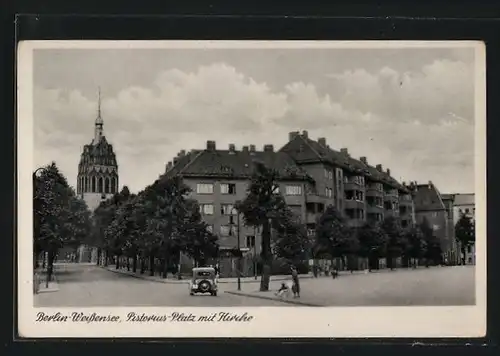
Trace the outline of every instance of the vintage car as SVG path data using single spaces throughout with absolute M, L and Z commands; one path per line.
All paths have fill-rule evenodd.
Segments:
M 200 268 L 192 268 L 192 278 L 189 284 L 190 295 L 194 295 L 196 293 L 209 293 L 213 296 L 216 296 L 218 291 L 217 282 L 217 277 L 215 269 L 212 267 L 204 267 Z

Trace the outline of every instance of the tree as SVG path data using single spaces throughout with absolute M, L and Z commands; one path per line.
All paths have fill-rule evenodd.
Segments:
M 442 252 L 440 240 L 435 236 L 434 231 L 430 225 L 428 219 L 424 217 L 423 221 L 419 224 L 419 228 L 422 233 L 423 239 L 425 242 L 425 250 L 424 255 L 426 262 L 426 267 L 428 267 L 431 260 L 435 264 L 440 264 L 442 257 L 441 258 Z
M 83 242 L 90 232 L 91 226 L 90 213 L 84 201 L 80 200 L 76 195 L 72 188 L 69 186 L 65 177 L 59 170 L 54 161 L 51 164 L 42 168 L 40 176 L 34 176 L 34 194 L 33 198 L 34 224 L 34 261 L 36 267 L 36 257 L 39 253 L 43 252 L 47 254 L 47 282 L 51 280 L 53 273 L 53 263 L 59 249 L 66 246 L 76 246 Z
M 468 215 L 462 214 L 457 222 L 455 226 L 455 237 L 457 241 L 460 245 L 462 256 L 462 264 L 466 263 L 465 259 L 466 249 L 470 246 L 474 245 L 475 241 L 475 229 L 474 222 Z
M 386 256 L 387 264 L 390 269 L 394 269 L 394 259 L 401 256 L 406 249 L 406 242 L 404 238 L 403 231 L 398 220 L 393 217 L 387 217 L 382 223 L 381 227 L 384 231 L 387 236 L 386 247 Z
M 293 265 L 299 268 L 299 264 L 305 260 L 307 256 L 307 252 L 310 248 L 311 242 L 308 237 L 305 226 L 301 225 L 291 211 L 288 210 L 285 217 L 283 217 L 283 223 L 277 230 L 277 232 L 273 239 L 272 250 L 274 255 L 278 258 L 283 260 L 288 265 Z
M 209 258 L 215 258 L 218 250 L 217 236 L 208 230 L 208 226 L 202 219 L 197 202 L 193 200 L 188 200 L 186 203 L 186 208 L 184 217 L 181 228 L 184 237 L 183 242 L 183 250 L 192 258 L 193 258 L 198 266 L 204 266 Z
M 345 259 L 347 255 L 353 253 L 357 244 L 357 237 L 353 230 L 347 226 L 345 221 L 342 216 L 334 206 L 330 205 L 319 218 L 316 227 L 315 254 L 325 254 L 329 255 L 331 259 L 336 258 L 341 258 L 345 267 L 346 264 Z
M 381 257 L 386 255 L 386 249 L 388 237 L 385 231 L 379 222 L 366 222 L 358 231 L 359 247 L 358 251 L 359 255 L 369 260 L 369 272 L 373 269 L 378 269 L 378 262 Z
M 413 259 L 418 260 L 424 257 L 427 248 L 423 233 L 419 227 L 411 227 L 405 231 L 405 237 L 408 243 L 408 257 Z M 417 264 L 413 264 L 414 269 Z
M 278 185 L 279 175 L 277 171 L 268 168 L 261 162 L 254 162 L 254 171 L 245 199 L 236 205 L 238 212 L 242 214 L 245 226 L 262 227 L 262 241 L 261 250 L 262 272 L 260 288 L 261 291 L 268 291 L 270 278 L 272 260 L 271 237 L 271 227 L 279 228 L 283 223 L 283 211 L 288 209 L 282 195 L 278 193 Z

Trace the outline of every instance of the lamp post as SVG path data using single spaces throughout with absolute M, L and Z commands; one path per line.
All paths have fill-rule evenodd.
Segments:
M 257 256 L 256 233 L 256 229 L 254 226 L 253 249 L 254 247 L 254 279 L 257 280 Z
M 229 233 L 231 237 L 232 235 L 232 226 L 234 226 L 233 215 L 233 211 L 236 211 L 237 221 L 237 246 L 238 256 L 237 254 L 238 261 L 237 288 L 239 292 L 241 289 L 241 259 L 240 238 L 240 214 L 238 210 L 234 207 L 233 206 L 230 212 L 230 228 Z
M 34 202 L 38 197 L 39 199 L 38 193 L 36 189 L 36 185 L 37 173 L 40 172 L 45 172 L 47 168 L 41 167 L 39 167 L 34 171 L 32 175 L 33 185 L 33 198 Z M 35 288 L 35 292 L 38 293 L 40 281 L 40 279 L 37 273 L 35 271 L 34 275 L 35 277 L 33 283 L 37 284 L 36 285 Z M 35 270 L 38 266 L 38 256 L 37 256 L 35 251 L 33 251 L 33 261 L 34 263 L 33 266 Z M 44 269 L 46 264 L 47 257 L 45 252 L 43 255 L 42 269 Z M 34 212 L 38 212 L 38 207 L 33 207 Z M 47 277 L 46 283 L 46 287 L 48 287 L 48 283 L 49 281 Z

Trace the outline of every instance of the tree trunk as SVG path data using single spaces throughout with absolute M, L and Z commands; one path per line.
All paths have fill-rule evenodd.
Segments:
M 462 265 L 465 265 L 466 263 L 466 248 L 467 247 L 463 246 L 461 247 L 462 257 L 461 255 Z
M 48 256 L 47 267 L 47 275 L 46 286 L 48 289 L 49 283 L 51 280 L 52 282 L 53 274 L 53 266 L 55 254 L 56 254 L 55 251 L 49 250 Z
M 120 267 L 120 256 L 118 255 L 116 255 L 116 269 L 117 271 Z
M 161 261 L 161 277 L 163 278 L 167 278 L 167 277 L 168 271 L 167 273 L 168 267 L 168 261 L 166 257 L 163 257 Z
M 155 268 L 155 259 L 154 254 L 151 254 L 149 257 L 149 274 L 150 276 L 154 276 Z
M 137 271 L 137 256 L 135 253 L 133 257 L 133 262 L 132 269 L 133 273 L 136 273 Z
M 271 246 L 270 241 L 271 243 L 271 228 L 270 223 L 267 219 L 263 224 L 262 233 L 262 249 L 261 253 L 262 261 L 262 271 L 260 287 L 260 291 L 269 291 L 269 287 L 271 270 L 272 257 Z
M 140 274 L 144 274 L 145 270 L 145 260 L 142 256 L 140 259 Z
M 130 271 L 130 259 L 128 255 L 124 258 L 126 258 L 126 265 L 127 271 Z

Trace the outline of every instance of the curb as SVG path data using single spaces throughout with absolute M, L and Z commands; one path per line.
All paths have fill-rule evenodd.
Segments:
M 105 267 L 101 266 L 98 266 L 101 268 L 107 271 L 118 274 L 126 276 L 129 276 L 133 278 L 141 279 L 147 281 L 165 284 L 186 284 L 190 281 L 186 280 L 180 280 L 182 281 L 176 280 L 167 280 L 169 279 L 160 280 L 147 278 L 147 276 L 137 275 L 139 274 L 125 273 L 124 272 L 117 270 L 109 269 Z
M 239 296 L 254 298 L 259 299 L 260 299 L 276 301 L 289 304 L 305 306 L 312 307 L 322 307 L 322 305 L 304 302 L 294 300 L 282 299 L 277 299 L 269 296 L 265 296 L 249 294 L 240 292 L 226 291 L 224 292 L 226 293 Z
M 54 292 L 58 292 L 60 289 L 57 287 L 53 287 L 55 288 L 42 289 L 38 290 L 38 292 L 36 294 L 50 293 Z
M 114 273 L 128 276 L 153 282 L 168 284 L 181 284 L 188 283 L 190 279 L 185 279 L 180 281 L 178 280 L 171 280 L 167 279 L 159 280 L 147 278 L 148 276 L 141 275 L 132 273 L 126 273 L 123 271 L 107 268 L 103 266 L 97 266 L 103 269 Z M 235 281 L 228 281 L 223 279 L 219 279 L 218 282 L 220 284 L 226 284 L 237 283 L 236 279 Z M 290 277 L 284 277 L 274 278 L 273 279 L 271 275 L 270 281 L 279 281 L 288 280 Z M 260 279 L 255 280 L 241 280 L 241 283 L 260 283 Z M 303 279 L 313 278 L 313 275 L 301 275 L 300 278 Z

